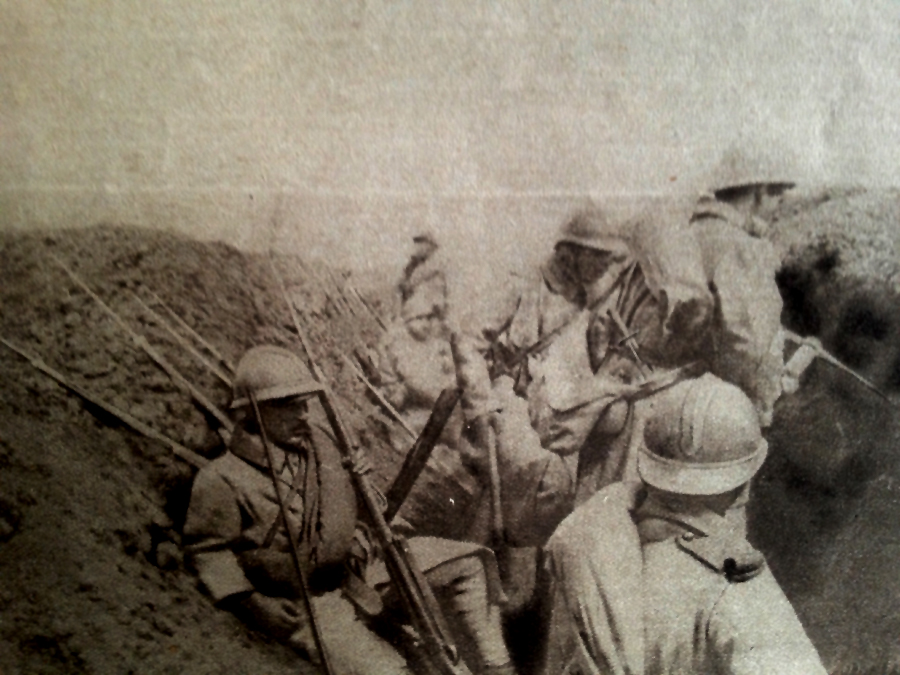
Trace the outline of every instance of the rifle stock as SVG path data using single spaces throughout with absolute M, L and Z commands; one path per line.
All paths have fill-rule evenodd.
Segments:
M 388 507 L 384 515 L 385 520 L 390 523 L 396 515 L 428 461 L 437 442 L 460 397 L 460 391 L 455 388 L 448 388 L 442 391 L 422 432 L 407 455 L 402 467 L 386 494 Z

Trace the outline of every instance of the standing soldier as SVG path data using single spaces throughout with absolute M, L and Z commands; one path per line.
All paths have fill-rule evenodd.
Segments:
M 405 661 L 391 646 L 368 628 L 369 621 L 397 603 L 398 594 L 363 527 L 357 527 L 357 500 L 348 471 L 329 429 L 321 424 L 322 409 L 309 407 L 320 387 L 297 356 L 282 348 L 264 345 L 249 350 L 237 365 L 233 407 L 242 415 L 228 451 L 200 471 L 195 479 L 184 531 L 186 543 L 202 582 L 218 606 L 231 610 L 247 622 L 315 658 L 317 654 L 313 630 L 317 629 L 336 674 L 407 673 Z M 500 629 L 496 572 L 491 553 L 471 544 L 421 537 L 408 542 L 454 627 L 460 650 L 475 673 L 513 673 Z M 289 493 L 286 519 L 281 517 L 262 430 L 266 432 L 275 463 L 274 472 Z M 308 586 L 305 590 L 292 562 L 291 536 L 286 527 L 291 527 L 300 541 L 297 556 L 306 569 Z M 320 622 L 313 627 L 301 601 L 306 593 Z M 350 471 L 365 471 L 365 461 L 358 457 Z M 250 406 L 253 397 L 258 401 L 259 420 Z
M 765 460 L 767 449 L 753 404 L 738 388 L 708 374 L 682 382 L 655 396 L 653 413 L 644 429 L 644 446 L 637 461 L 642 486 L 617 483 L 599 492 L 564 521 L 547 544 L 547 569 L 551 580 L 552 612 L 543 672 L 550 674 L 608 674 L 625 675 L 699 673 L 734 675 L 780 673 L 819 675 L 826 673 L 815 650 L 760 553 L 745 540 L 749 482 Z
M 753 154 L 733 149 L 727 152 L 714 172 L 711 190 L 713 197 L 701 198 L 689 222 L 699 245 L 704 272 L 715 299 L 715 318 L 711 333 L 711 372 L 741 388 L 754 401 L 764 428 L 771 424 L 774 403 L 782 391 L 784 335 L 781 325 L 782 300 L 775 278 L 780 262 L 771 243 L 763 237 L 784 193 L 795 185 L 788 170 L 775 159 L 761 152 Z
M 446 309 L 446 262 L 435 234 L 430 231 L 425 231 L 413 236 L 414 248 L 397 286 L 402 312 L 405 305 L 416 297 L 419 304 L 429 303 L 437 306 L 442 317 Z
M 508 533 L 513 541 L 522 545 L 541 544 L 573 506 L 580 474 L 581 450 L 588 445 L 601 448 L 596 454 L 605 456 L 608 442 L 623 429 L 630 414 L 630 405 L 625 399 L 643 379 L 637 353 L 626 346 L 636 326 L 648 333 L 657 332 L 658 309 L 625 239 L 615 233 L 605 215 L 597 210 L 578 212 L 561 227 L 553 255 L 541 268 L 525 275 L 505 296 L 484 311 L 481 320 L 458 322 L 453 339 L 458 379 L 463 389 L 463 406 L 470 424 L 481 418 L 489 419 L 497 434 L 497 453 L 502 492 L 509 495 L 502 502 Z M 485 474 L 485 450 L 475 443 L 476 456 L 471 461 Z M 458 301 L 450 301 L 450 312 L 459 312 Z
M 424 293 L 413 295 L 403 306 L 401 316 L 382 336 L 377 349 L 376 381 L 384 397 L 404 421 L 405 430 L 394 425 L 390 433 L 390 440 L 396 450 L 406 452 L 412 444 L 407 429 L 421 434 L 442 391 L 456 386 L 456 376 L 448 331 L 440 310 Z M 423 475 L 409 499 L 413 525 L 419 534 L 439 534 L 455 538 L 463 536 L 478 489 L 478 482 L 462 461 L 463 453 L 458 452 L 463 426 L 463 413 L 457 405 L 446 423 L 437 444 L 433 449 L 430 462 L 437 472 Z

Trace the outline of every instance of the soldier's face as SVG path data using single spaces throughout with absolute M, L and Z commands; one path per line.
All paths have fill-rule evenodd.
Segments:
M 261 420 L 269 439 L 280 445 L 289 445 L 298 443 L 307 437 L 309 430 L 307 419 L 309 408 L 309 395 L 297 396 L 260 402 L 259 407 Z
M 437 317 L 429 316 L 424 317 L 416 317 L 409 319 L 406 323 L 408 331 L 413 338 L 419 341 L 424 341 L 437 335 Z
M 613 252 L 600 250 L 584 247 L 579 247 L 577 262 L 578 278 L 583 285 L 587 286 L 593 283 L 605 275 L 612 265 L 616 262 L 616 258 Z
M 612 252 L 600 250 L 579 245 L 569 242 L 562 242 L 556 246 L 556 261 L 570 279 L 585 286 L 591 285 L 606 273 L 617 258 Z
M 755 216 L 769 222 L 783 199 L 787 186 L 779 184 L 759 184 L 726 191 L 726 201 L 740 212 Z
M 774 184 L 756 186 L 754 210 L 755 215 L 767 221 L 771 221 L 776 211 L 782 202 L 786 191 L 786 186 Z

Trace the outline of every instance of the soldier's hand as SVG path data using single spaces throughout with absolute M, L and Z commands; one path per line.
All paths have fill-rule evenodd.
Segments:
M 280 640 L 286 640 L 301 627 L 303 615 L 296 603 L 286 598 L 270 597 L 258 592 L 254 592 L 241 602 L 241 604 L 249 619 L 256 627 Z
M 816 338 L 809 338 L 804 341 L 791 358 L 785 365 L 781 378 L 781 386 L 783 391 L 787 394 L 794 394 L 799 388 L 802 375 L 822 350 L 821 344 Z
M 352 449 L 350 461 L 350 470 L 359 475 L 365 475 L 371 473 L 374 467 L 373 466 L 371 460 L 365 451 L 360 447 L 356 447 Z

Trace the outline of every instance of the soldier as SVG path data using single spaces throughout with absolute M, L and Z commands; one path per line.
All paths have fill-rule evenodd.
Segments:
M 601 490 L 563 522 L 547 544 L 547 568 L 551 581 L 552 610 L 543 673 L 640 674 L 692 673 L 732 675 L 775 673 L 822 674 L 826 672 L 786 597 L 767 568 L 763 556 L 746 541 L 746 507 L 750 480 L 762 465 L 768 451 L 753 404 L 740 389 L 709 374 L 680 383 L 656 395 L 644 432 L 644 444 L 637 462 L 642 485 L 618 483 Z
M 502 490 L 510 496 L 502 502 L 511 540 L 523 545 L 541 544 L 573 506 L 580 474 L 581 450 L 588 445 L 598 447 L 597 456 L 606 457 L 607 442 L 622 431 L 631 410 L 625 398 L 642 378 L 639 363 L 623 343 L 629 324 L 654 332 L 659 308 L 652 302 L 639 264 L 635 261 L 625 240 L 615 233 L 602 211 L 579 211 L 562 226 L 552 257 L 539 269 L 525 276 L 504 299 L 487 309 L 480 320 L 458 323 L 453 339 L 458 379 L 463 389 L 463 406 L 470 423 L 481 417 L 489 418 L 497 433 L 497 450 Z M 476 443 L 473 464 L 485 474 L 483 449 Z M 611 312 L 623 322 L 618 325 Z
M 704 272 L 715 299 L 715 318 L 711 333 L 710 371 L 743 389 L 755 403 L 764 427 L 771 425 L 774 404 L 782 390 L 784 335 L 781 325 L 782 300 L 775 278 L 780 262 L 771 243 L 763 237 L 784 193 L 796 184 L 789 178 L 790 172 L 775 159 L 761 152 L 753 154 L 734 149 L 726 153 L 715 171 L 711 186 L 712 197 L 701 197 L 689 221 L 699 246 Z
M 446 309 L 446 293 L 447 295 L 445 261 L 436 236 L 430 231 L 425 231 L 413 237 L 414 248 L 397 287 L 401 305 L 401 314 L 404 306 L 416 296 L 422 296 L 418 303 L 432 303 L 437 307 L 442 317 Z
M 424 293 L 412 296 L 402 307 L 401 317 L 383 334 L 377 350 L 377 380 L 386 398 L 403 416 L 414 430 L 421 432 L 439 395 L 444 388 L 455 386 L 456 381 L 448 330 L 442 316 L 442 308 Z M 456 422 L 453 426 L 459 433 L 460 424 Z
M 292 563 L 290 541 L 271 477 L 259 426 L 250 406 L 250 393 L 258 400 L 260 417 L 276 458 L 275 473 L 290 491 L 288 525 L 296 530 L 300 543 L 301 562 L 307 565 L 310 599 L 318 615 L 320 635 L 336 673 L 408 673 L 404 658 L 367 627 L 383 605 L 389 609 L 397 604 L 397 594 L 363 527 L 356 528 L 357 498 L 330 431 L 317 419 L 323 419 L 321 407 L 311 409 L 310 400 L 321 388 L 298 357 L 280 347 L 264 346 L 250 349 L 239 363 L 235 378 L 233 407 L 242 415 L 227 452 L 199 471 L 195 480 L 184 530 L 185 540 L 202 583 L 218 605 L 232 611 L 248 623 L 315 658 L 310 622 L 302 606 L 300 583 Z M 513 673 L 500 629 L 496 572 L 491 553 L 474 545 L 431 538 L 410 539 L 410 546 L 455 629 L 461 651 L 475 673 Z M 352 470 L 366 471 L 364 459 L 358 457 Z

